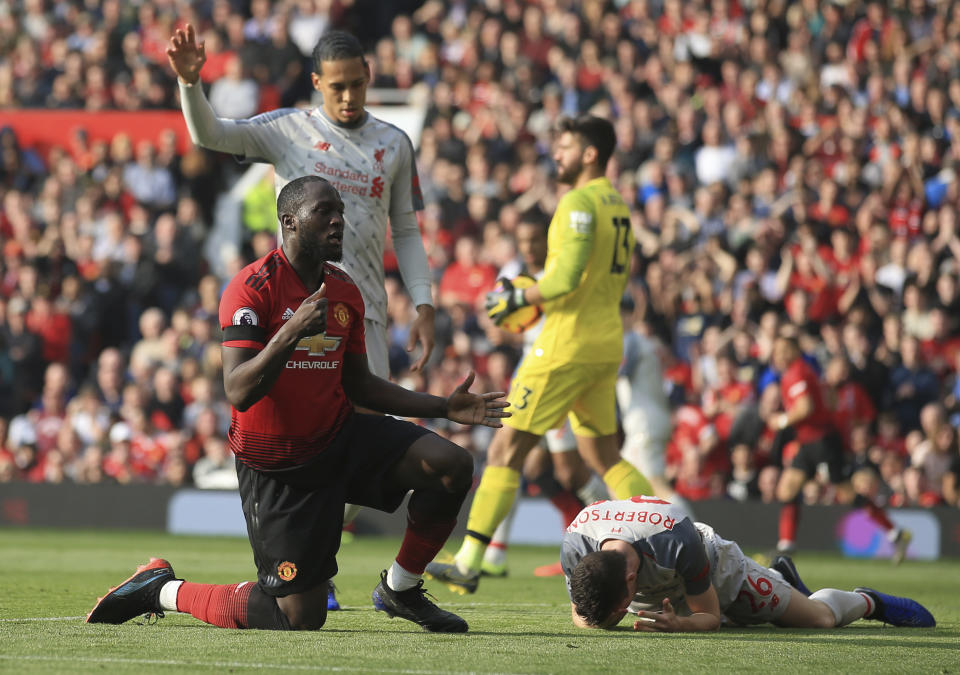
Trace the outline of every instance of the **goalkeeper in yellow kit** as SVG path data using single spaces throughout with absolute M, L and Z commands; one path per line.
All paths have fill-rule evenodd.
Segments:
M 513 414 L 496 433 L 489 448 L 487 462 L 471 508 L 464 542 L 453 563 L 431 562 L 425 573 L 461 593 L 476 591 L 483 554 L 496 527 L 508 513 L 516 496 L 523 460 L 547 430 L 558 427 L 568 415 L 582 459 L 601 476 L 616 500 L 653 492 L 649 483 L 633 466 L 621 458 L 616 437 L 615 382 L 623 348 L 619 303 L 625 288 L 634 243 L 628 207 L 604 173 L 617 140 L 611 122 L 589 115 L 561 121 L 554 157 L 559 181 L 574 188 L 562 197 L 550 225 L 545 273 L 537 284 L 520 290 L 507 281 L 487 296 L 487 313 L 497 324 L 522 305 L 541 304 L 546 317 L 544 327 L 513 379 L 508 399 Z

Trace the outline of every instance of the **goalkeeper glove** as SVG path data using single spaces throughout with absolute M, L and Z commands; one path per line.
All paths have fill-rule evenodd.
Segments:
M 524 296 L 524 288 L 515 288 L 510 279 L 500 278 L 494 290 L 487 292 L 485 306 L 486 312 L 496 325 L 500 325 L 507 317 L 516 310 L 528 304 Z

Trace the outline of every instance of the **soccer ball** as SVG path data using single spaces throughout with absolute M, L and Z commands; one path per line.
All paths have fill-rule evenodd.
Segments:
M 510 332 L 519 334 L 532 327 L 537 324 L 542 315 L 542 309 L 537 305 L 527 305 L 516 310 L 507 316 L 500 325 L 501 328 Z M 536 280 L 526 274 L 521 274 L 511 280 L 514 288 L 527 288 L 536 284 Z M 502 286 L 498 281 L 497 290 L 501 290 Z

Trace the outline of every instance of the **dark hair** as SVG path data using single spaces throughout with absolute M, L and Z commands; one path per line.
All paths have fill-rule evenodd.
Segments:
M 517 224 L 529 224 L 537 226 L 545 232 L 548 230 L 550 219 L 538 208 L 534 207 L 522 213 Z
M 321 65 L 323 61 L 335 61 L 356 58 L 360 58 L 366 63 L 364 52 L 361 44 L 355 36 L 347 32 L 338 30 L 330 30 L 323 34 L 314 48 L 312 54 L 314 72 L 322 74 Z
M 314 175 L 307 175 L 296 178 L 285 185 L 281 190 L 277 200 L 277 209 L 278 217 L 281 218 L 285 214 L 293 214 L 297 212 L 302 205 L 305 198 L 306 186 L 311 183 L 315 182 L 330 183 L 325 178 Z
M 571 599 L 578 613 L 590 626 L 601 626 L 622 602 L 626 593 L 626 557 L 621 553 L 614 551 L 596 551 L 583 557 L 574 570 L 570 579 Z
M 612 123 L 608 120 L 590 115 L 582 115 L 575 118 L 562 118 L 558 124 L 558 129 L 561 133 L 568 132 L 578 135 L 585 141 L 585 145 L 594 147 L 598 154 L 598 165 L 601 170 L 605 170 L 607 163 L 612 155 L 616 145 L 616 134 Z

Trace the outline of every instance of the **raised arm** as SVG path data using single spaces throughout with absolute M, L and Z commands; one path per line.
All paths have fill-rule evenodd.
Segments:
M 217 117 L 199 83 L 200 72 L 206 60 L 204 44 L 197 38 L 194 27 L 188 23 L 185 29 L 179 29 L 172 35 L 166 52 L 173 71 L 177 74 L 183 114 L 192 140 L 196 145 L 218 151 L 269 161 L 273 155 L 267 126 L 255 125 Z

